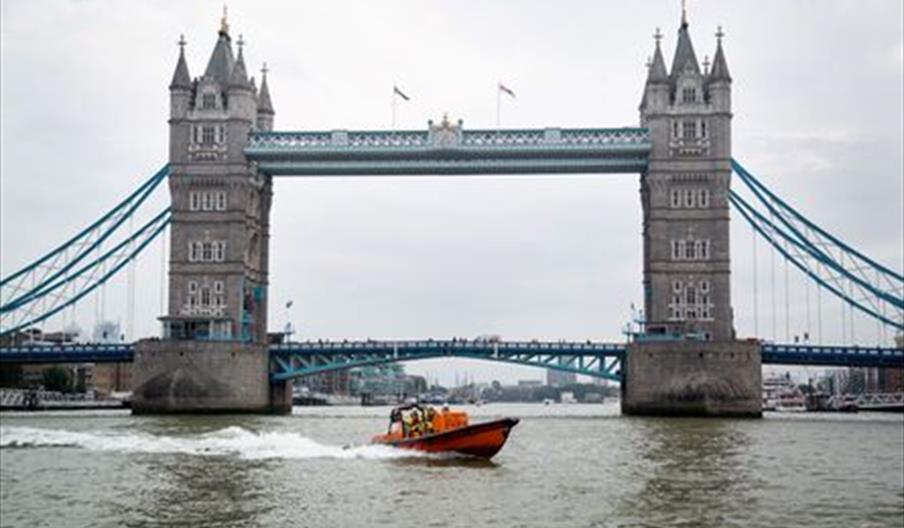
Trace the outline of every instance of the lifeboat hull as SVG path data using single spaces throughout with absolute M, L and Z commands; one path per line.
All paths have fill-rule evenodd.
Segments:
M 491 421 L 450 430 L 415 438 L 397 439 L 391 439 L 384 437 L 374 437 L 374 442 L 400 448 L 410 449 L 434 453 L 451 452 L 489 459 L 493 457 L 504 445 L 512 428 L 519 423 L 519 419 L 509 418 Z

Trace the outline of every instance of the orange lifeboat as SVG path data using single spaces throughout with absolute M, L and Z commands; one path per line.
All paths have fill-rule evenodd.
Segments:
M 470 425 L 467 413 L 460 411 L 451 411 L 447 408 L 438 411 L 433 408 L 414 404 L 396 408 L 391 412 L 389 430 L 386 434 L 374 436 L 371 442 L 400 448 L 411 449 L 433 453 L 449 452 L 490 459 L 503 447 L 512 428 L 519 423 L 519 419 L 507 418 Z

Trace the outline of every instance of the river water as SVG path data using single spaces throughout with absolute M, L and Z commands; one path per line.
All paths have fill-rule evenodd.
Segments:
M 599 405 L 492 404 L 468 409 L 474 421 L 509 416 L 522 418 L 503 450 L 491 462 L 413 454 L 366 443 L 371 435 L 385 430 L 389 408 L 336 407 L 296 408 L 292 416 L 134 417 L 119 411 L 13 414 L 0 415 L 0 523 L 4 528 L 47 526 L 182 526 L 445 527 L 785 526 L 904 527 L 904 416 L 881 414 L 768 414 L 761 420 L 631 418 L 620 416 L 616 402 Z

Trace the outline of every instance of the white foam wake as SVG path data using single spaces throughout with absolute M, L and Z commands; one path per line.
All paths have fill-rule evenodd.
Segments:
M 0 448 L 59 447 L 74 447 L 97 451 L 105 451 L 151 453 L 178 453 L 202 456 L 237 456 L 244 459 L 264 459 L 275 458 L 298 459 L 323 458 L 346 459 L 380 459 L 422 456 L 418 453 L 376 445 L 369 445 L 346 447 L 321 444 L 307 437 L 292 432 L 255 432 L 239 427 L 230 427 L 209 433 L 193 436 L 158 436 L 145 433 L 102 431 L 84 432 L 26 427 L 0 427 Z

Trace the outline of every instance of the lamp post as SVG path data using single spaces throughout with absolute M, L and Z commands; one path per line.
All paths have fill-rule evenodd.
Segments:
M 292 326 L 290 318 L 289 310 L 294 303 L 292 300 L 286 301 L 285 307 L 286 311 L 285 318 L 286 321 L 284 329 L 285 342 L 287 343 L 291 342 Z

